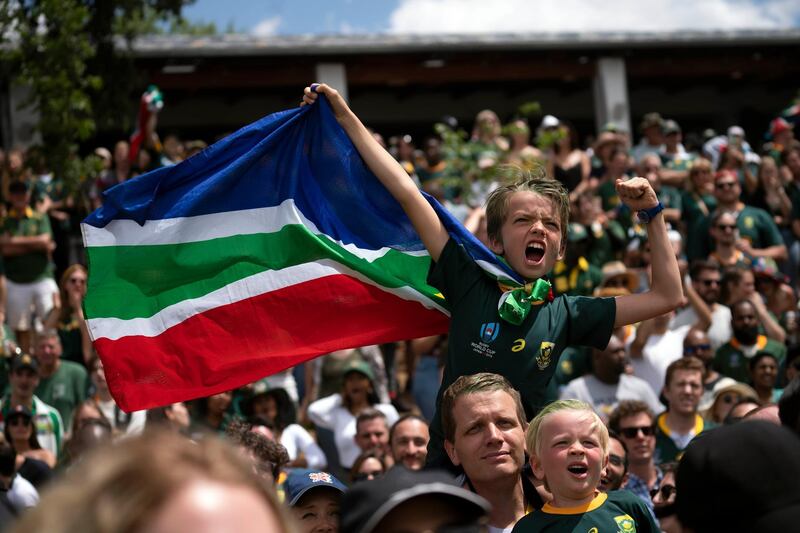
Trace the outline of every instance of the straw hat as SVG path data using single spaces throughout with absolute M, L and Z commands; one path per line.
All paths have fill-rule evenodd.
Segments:
M 622 278 L 624 284 L 623 286 L 631 293 L 637 292 L 639 285 L 639 280 L 635 273 L 629 271 L 621 261 L 611 261 L 602 266 L 602 281 L 600 285 L 602 287 L 606 287 L 611 280 Z

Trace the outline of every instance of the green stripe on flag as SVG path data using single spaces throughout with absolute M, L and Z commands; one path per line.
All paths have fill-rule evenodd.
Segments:
M 388 288 L 410 286 L 439 306 L 445 305 L 437 290 L 425 284 L 430 261 L 429 255 L 411 255 L 392 249 L 384 255 L 370 262 L 347 250 L 326 236 L 313 234 L 303 225 L 289 225 L 274 233 L 240 235 L 204 241 L 176 244 L 135 246 L 95 246 L 87 248 L 90 267 L 89 287 L 84 305 L 88 318 L 148 318 L 165 308 L 186 299 L 198 298 L 238 280 L 269 270 L 276 270 L 324 259 L 332 259 Z

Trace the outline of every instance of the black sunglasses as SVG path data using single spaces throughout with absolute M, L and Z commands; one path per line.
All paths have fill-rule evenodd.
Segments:
M 369 472 L 359 473 L 353 476 L 353 482 L 361 482 L 375 479 L 380 476 L 385 472 L 381 471 L 376 471 L 374 472 Z
M 650 490 L 651 499 L 653 498 L 660 492 L 663 500 L 666 501 L 674 494 L 675 494 L 677 490 L 675 486 L 670 484 L 665 484 L 659 488 Z
M 637 427 L 620 428 L 620 434 L 627 438 L 631 439 L 637 437 L 640 430 L 644 436 L 647 437 L 654 435 L 655 430 L 653 426 L 640 426 Z
M 700 345 L 688 346 L 684 347 L 684 353 L 689 354 L 693 354 L 702 351 L 707 351 L 711 349 L 711 344 L 698 344 Z

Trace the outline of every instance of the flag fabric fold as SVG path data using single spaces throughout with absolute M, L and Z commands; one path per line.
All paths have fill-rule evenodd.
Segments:
M 89 263 L 89 283 L 84 309 L 93 343 L 103 362 L 109 386 L 118 404 L 127 411 L 149 408 L 232 389 L 334 350 L 405 339 L 447 332 L 449 317 L 445 298 L 425 282 L 431 259 L 401 208 L 369 170 L 332 114 L 324 97 L 313 106 L 276 113 L 247 126 L 176 166 L 161 168 L 105 191 L 104 205 L 85 219 L 81 225 Z M 521 280 L 434 200 L 428 198 L 450 233 L 490 275 L 512 283 Z

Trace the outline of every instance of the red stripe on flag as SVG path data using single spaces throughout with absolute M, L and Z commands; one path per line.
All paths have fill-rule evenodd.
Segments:
M 345 275 L 334 275 L 295 285 L 243 301 L 223 306 L 192 317 L 155 337 L 129 336 L 114 340 L 103 338 L 96 340 L 94 345 L 103 362 L 107 381 L 117 404 L 126 411 L 145 409 L 209 395 L 236 388 L 334 350 L 446 333 L 449 323 L 447 316 Z

